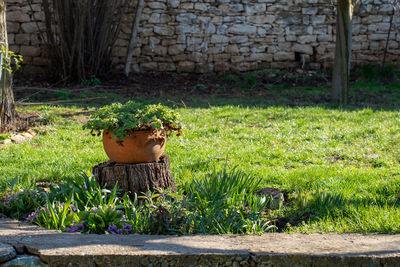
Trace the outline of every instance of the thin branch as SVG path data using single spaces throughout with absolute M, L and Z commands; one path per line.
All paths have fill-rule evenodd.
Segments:
M 362 1 L 360 0 L 354 0 L 352 4 L 353 6 L 354 7 L 355 7 Z
M 50 101 L 46 102 L 16 102 L 15 104 L 19 106 L 25 106 L 42 105 L 57 104 L 66 103 L 81 102 L 90 100 L 103 99 L 107 98 L 107 96 L 105 96 L 101 97 L 83 98 L 79 99 L 61 100 Z
M 384 53 L 383 57 L 382 66 L 383 68 L 386 62 L 386 57 L 387 55 L 389 42 L 392 28 L 394 16 L 396 11 L 394 7 L 393 6 L 393 11 L 391 16 L 390 19 L 389 28 L 386 41 Z

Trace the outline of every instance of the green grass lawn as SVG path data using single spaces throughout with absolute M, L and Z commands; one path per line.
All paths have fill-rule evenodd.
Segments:
M 193 97 L 187 96 L 180 102 L 163 99 L 164 104 L 175 103 L 185 125 L 184 135 L 168 139 L 166 153 L 170 155 L 172 172 L 178 186 L 195 177 L 201 177 L 215 167 L 222 170 L 226 165 L 263 179 L 263 186 L 277 187 L 285 192 L 286 202 L 282 209 L 269 214 L 281 230 L 292 232 L 349 232 L 372 233 L 400 233 L 400 89 L 398 85 L 376 86 L 359 83 L 353 86 L 353 99 L 361 99 L 362 106 L 340 106 L 328 104 L 315 105 L 306 100 L 294 106 L 287 98 L 287 90 L 273 91 L 276 101 L 267 100 L 260 96 L 248 95 L 229 97 L 223 96 Z M 107 160 L 99 137 L 93 137 L 86 131 L 82 130 L 82 121 L 93 108 L 63 107 L 19 108 L 20 112 L 47 112 L 43 119 L 53 123 L 38 128 L 39 134 L 31 142 L 0 148 L 0 190 L 3 195 L 7 193 L 8 181 L 18 176 L 20 187 L 27 187 L 35 181 L 61 181 L 66 177 L 78 176 L 82 172 L 90 173 L 91 166 Z M 378 98 L 383 90 L 392 92 L 391 97 L 384 100 L 387 105 L 366 107 L 369 99 Z M 302 89 L 310 97 L 327 93 L 322 89 L 312 90 Z M 367 97 L 354 94 L 365 90 Z M 158 102 L 157 98 L 145 101 Z

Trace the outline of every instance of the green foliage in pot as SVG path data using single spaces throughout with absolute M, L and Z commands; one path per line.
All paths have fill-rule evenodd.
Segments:
M 126 104 L 116 103 L 100 108 L 96 113 L 92 115 L 90 119 L 84 126 L 85 129 L 90 129 L 92 134 L 100 135 L 103 130 L 109 130 L 114 134 L 112 138 L 118 138 L 123 141 L 124 137 L 128 136 L 133 132 L 140 131 L 164 129 L 169 137 L 175 130 L 178 136 L 182 134 L 182 126 L 179 119 L 179 115 L 173 110 L 160 104 L 154 105 L 146 105 L 129 101 Z

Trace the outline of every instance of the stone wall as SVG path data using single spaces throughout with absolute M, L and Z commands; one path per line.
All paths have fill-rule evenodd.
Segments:
M 146 0 L 139 31 L 139 42 L 134 52 L 132 67 L 134 71 L 221 72 L 254 70 L 260 68 L 276 68 L 301 67 L 316 69 L 330 66 L 333 58 L 335 35 L 335 2 L 330 0 L 159 0 L 153 2 Z M 391 0 L 364 0 L 355 10 L 353 33 L 353 63 L 359 64 L 365 62 L 381 63 L 388 34 L 390 17 L 393 11 Z M 40 35 L 37 28 L 43 28 L 43 14 L 40 9 L 40 0 L 35 0 L 31 10 L 26 0 L 8 0 L 8 20 L 9 40 L 11 49 L 23 55 L 26 63 L 32 66 L 43 66 L 47 64 L 44 54 L 40 47 Z M 135 2 L 126 11 L 120 37 L 113 52 L 116 68 L 123 68 L 133 20 Z M 387 61 L 400 66 L 400 15 L 396 13 L 389 40 Z

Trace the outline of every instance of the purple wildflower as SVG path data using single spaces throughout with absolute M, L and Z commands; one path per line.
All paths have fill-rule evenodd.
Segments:
M 77 224 L 77 225 L 79 229 L 79 231 L 84 231 L 85 227 L 84 224 L 80 223 Z
M 127 234 L 131 233 L 132 229 L 132 225 L 130 224 L 124 224 L 123 229 L 124 230 L 125 230 Z
M 111 233 L 114 233 L 118 230 L 116 225 L 112 225 L 114 226 L 109 226 L 107 231 Z
M 70 204 L 70 209 L 71 207 L 72 211 L 76 212 L 77 210 L 76 206 L 74 204 Z
M 78 230 L 78 226 L 74 225 L 73 224 L 70 228 L 68 227 L 66 228 L 66 232 L 71 233 L 77 233 L 79 229 Z
M 28 215 L 24 221 L 25 222 L 30 223 L 34 223 L 35 220 L 38 212 L 39 212 L 39 209 L 37 209 L 37 210 Z

